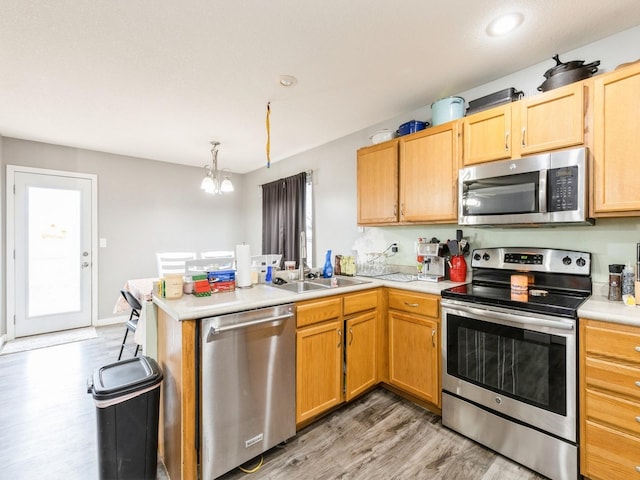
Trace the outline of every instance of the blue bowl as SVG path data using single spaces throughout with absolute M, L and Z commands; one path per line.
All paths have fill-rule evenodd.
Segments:
M 430 124 L 427 122 L 413 120 L 403 124 L 399 126 L 398 132 L 398 136 L 401 136 L 417 132 L 426 128 Z

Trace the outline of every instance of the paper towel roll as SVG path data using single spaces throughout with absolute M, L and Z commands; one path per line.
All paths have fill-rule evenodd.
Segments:
M 241 245 L 236 245 L 236 286 L 240 288 L 252 286 L 251 275 L 251 261 L 250 246 L 243 244 Z

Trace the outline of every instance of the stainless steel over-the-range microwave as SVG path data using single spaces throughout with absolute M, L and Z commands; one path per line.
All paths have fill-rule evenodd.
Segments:
M 549 224 L 594 224 L 588 212 L 587 152 L 586 148 L 574 148 L 511 160 L 492 162 L 464 168 L 459 171 L 459 181 L 458 224 L 463 225 L 491 226 L 510 225 L 534 226 Z

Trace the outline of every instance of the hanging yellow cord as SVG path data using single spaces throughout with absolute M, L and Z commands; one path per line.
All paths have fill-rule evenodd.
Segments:
M 267 105 L 266 124 L 267 138 L 266 145 L 267 167 L 270 168 L 270 112 L 271 114 L 270 107 L 270 103 L 269 101 Z
M 264 458 L 262 454 L 259 462 L 258 465 L 253 468 L 250 469 L 246 469 L 241 466 L 237 468 L 243 472 L 249 474 L 257 472 L 261 467 L 263 464 Z

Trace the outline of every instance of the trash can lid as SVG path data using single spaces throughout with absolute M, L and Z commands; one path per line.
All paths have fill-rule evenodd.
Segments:
M 162 373 L 156 361 L 152 358 L 144 356 L 140 356 L 106 365 L 96 370 L 93 375 L 92 384 L 88 392 L 92 393 L 95 400 L 103 400 L 110 399 L 145 389 L 161 382 L 163 377 Z

